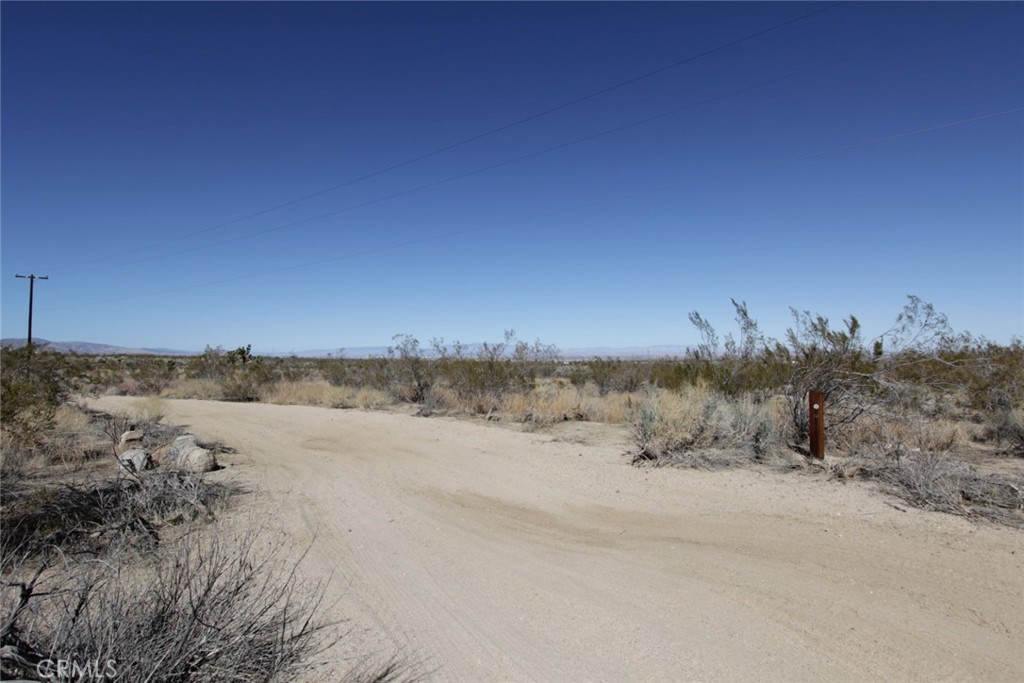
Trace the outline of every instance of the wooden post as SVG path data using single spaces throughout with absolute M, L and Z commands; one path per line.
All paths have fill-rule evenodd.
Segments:
M 821 390 L 810 390 L 808 394 L 809 398 L 809 426 L 810 452 L 813 458 L 823 459 L 825 454 L 824 395 Z

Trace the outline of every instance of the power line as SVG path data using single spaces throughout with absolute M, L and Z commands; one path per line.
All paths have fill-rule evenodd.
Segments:
M 197 246 L 133 260 L 135 264 L 155 261 L 196 252 L 311 223 L 463 179 L 590 141 L 706 105 L 718 102 L 760 88 L 856 59 L 864 55 L 960 25 L 967 22 L 959 21 L 934 31 L 907 38 L 902 38 L 868 48 L 846 56 L 794 71 L 703 100 L 678 107 L 565 142 L 428 183 L 309 217 L 253 231 Z M 76 274 L 100 271 L 122 266 L 118 264 L 63 272 L 65 274 Z
M 791 25 L 844 4 L 849 0 L 840 0 L 777 24 L 751 33 L 718 46 L 619 82 L 549 108 L 433 150 L 306 195 L 234 219 L 179 235 L 175 237 L 78 263 L 81 265 L 119 258 L 155 247 L 168 244 L 255 218 L 364 181 L 444 153 L 560 111 L 600 96 L 656 76 L 694 61 Z M 66 274 L 69 270 L 59 271 Z
M 895 141 L 942 130 L 1017 113 L 1024 112 L 1024 106 L 989 113 L 859 142 L 734 170 L 640 190 L 485 225 L 442 233 L 374 248 L 303 262 L 298 264 L 184 286 L 101 301 L 96 304 L 112 303 L 196 289 L 323 265 L 343 260 L 392 250 L 530 221 L 676 189 L 698 184 L 756 172 L 780 166 L 818 158 L 829 155 Z M 84 303 L 54 308 L 59 310 L 80 308 Z

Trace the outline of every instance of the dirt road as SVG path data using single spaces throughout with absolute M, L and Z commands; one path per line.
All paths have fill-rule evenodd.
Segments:
M 316 537 L 305 565 L 306 575 L 332 575 L 333 616 L 349 619 L 350 635 L 311 680 L 349 668 L 352 656 L 404 654 L 437 681 L 797 681 L 1022 681 L 1024 673 L 1024 533 L 909 508 L 860 485 L 845 485 L 806 475 L 745 471 L 711 472 L 629 467 L 625 431 L 600 425 L 573 424 L 550 432 L 524 433 L 483 423 L 385 413 L 194 401 L 169 401 L 167 420 L 237 448 L 220 474 L 259 488 L 246 505 L 288 535 L 298 553 Z M 107 397 L 93 403 L 104 410 L 124 409 L 132 399 Z

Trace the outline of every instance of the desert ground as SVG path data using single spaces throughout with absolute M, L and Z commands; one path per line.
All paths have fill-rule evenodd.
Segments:
M 249 490 L 229 516 L 229 524 L 259 524 L 288 539 L 308 578 L 331 578 L 324 617 L 341 620 L 345 639 L 318 658 L 308 680 L 328 680 L 359 662 L 400 657 L 428 680 L 443 681 L 852 681 L 1024 681 L 1024 533 L 1004 527 L 911 508 L 866 484 L 833 482 L 822 476 L 751 469 L 720 471 L 631 467 L 627 428 L 575 422 L 532 433 L 481 421 L 311 407 L 168 400 L 165 421 L 184 425 L 203 439 L 227 444 L 238 451 L 220 456 L 225 469 L 209 475 L 238 482 Z M 135 398 L 103 397 L 90 404 L 105 411 L 129 410 Z

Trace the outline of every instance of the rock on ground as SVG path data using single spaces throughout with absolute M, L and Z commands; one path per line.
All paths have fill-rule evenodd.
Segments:
M 181 468 L 192 472 L 203 473 L 215 470 L 218 466 L 215 456 L 210 450 L 198 447 L 191 450 L 180 459 L 179 464 Z
M 122 467 L 129 472 L 138 473 L 152 468 L 153 464 L 149 455 L 144 451 L 140 449 L 132 449 L 122 454 L 119 459 Z

